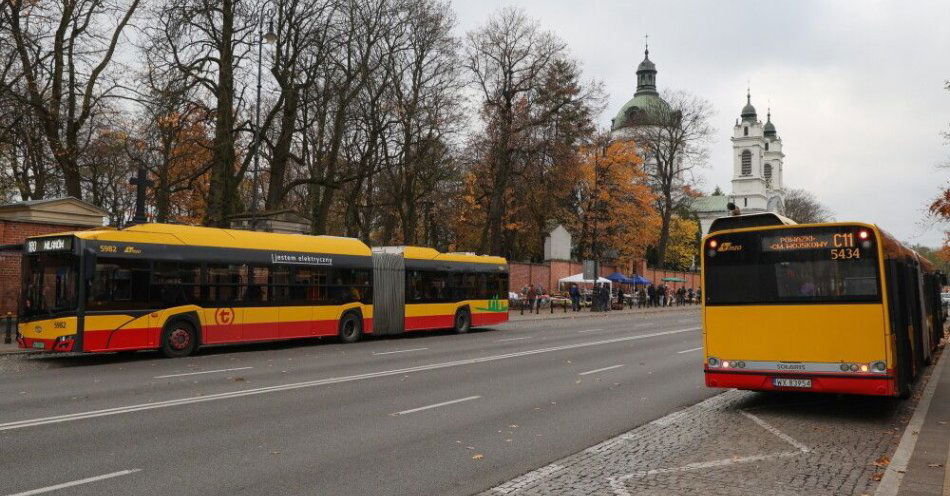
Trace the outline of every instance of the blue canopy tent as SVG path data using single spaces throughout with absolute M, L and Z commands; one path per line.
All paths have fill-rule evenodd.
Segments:
M 651 281 L 642 276 L 638 274 L 634 274 L 634 276 L 630 279 L 633 281 L 632 284 L 637 285 L 647 285 L 651 284 Z
M 624 284 L 634 284 L 634 281 L 630 278 L 617 271 L 605 277 L 614 282 Z

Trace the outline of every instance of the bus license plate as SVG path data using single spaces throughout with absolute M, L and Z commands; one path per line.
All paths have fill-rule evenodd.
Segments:
M 34 342 L 33 345 L 34 348 L 40 349 L 44 349 L 45 347 L 44 343 L 42 342 Z
M 812 383 L 811 379 L 803 379 L 781 378 L 772 378 L 773 386 L 778 387 L 805 388 L 812 388 Z

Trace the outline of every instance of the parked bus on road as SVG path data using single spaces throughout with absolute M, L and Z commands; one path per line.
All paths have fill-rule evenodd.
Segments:
M 471 326 L 492 325 L 507 321 L 507 264 L 504 258 L 438 252 L 432 249 L 412 247 L 373 250 L 359 240 L 339 237 L 281 234 L 162 224 L 142 224 L 123 229 L 103 229 L 29 238 L 24 242 L 22 295 L 19 316 L 19 347 L 31 349 L 67 352 L 104 352 L 158 349 L 170 357 L 187 356 L 201 346 L 331 336 L 350 343 L 367 334 L 390 334 L 429 329 L 451 329 L 464 334 Z
M 922 369 L 930 362 L 943 330 L 943 315 L 940 309 L 940 288 L 945 279 L 930 263 L 873 224 L 843 223 L 796 225 L 769 213 L 727 218 L 714 222 L 702 245 L 705 380 L 708 387 L 756 390 L 807 391 L 907 397 Z

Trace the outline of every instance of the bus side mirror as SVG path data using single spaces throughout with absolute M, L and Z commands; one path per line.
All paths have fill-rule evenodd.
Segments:
M 83 261 L 83 277 L 87 280 L 92 280 L 94 277 L 97 264 L 97 257 L 95 251 L 88 249 L 84 252 L 82 259 Z

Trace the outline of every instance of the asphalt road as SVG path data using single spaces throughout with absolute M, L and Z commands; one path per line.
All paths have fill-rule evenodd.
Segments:
M 210 349 L 188 359 L 168 360 L 151 353 L 63 357 L 17 357 L 22 363 L 0 379 L 0 496 L 20 494 L 64 484 L 55 494 L 357 494 L 473 494 L 716 394 L 702 386 L 699 309 L 656 314 L 521 322 L 459 336 L 442 333 L 369 340 L 350 345 L 311 341 Z

